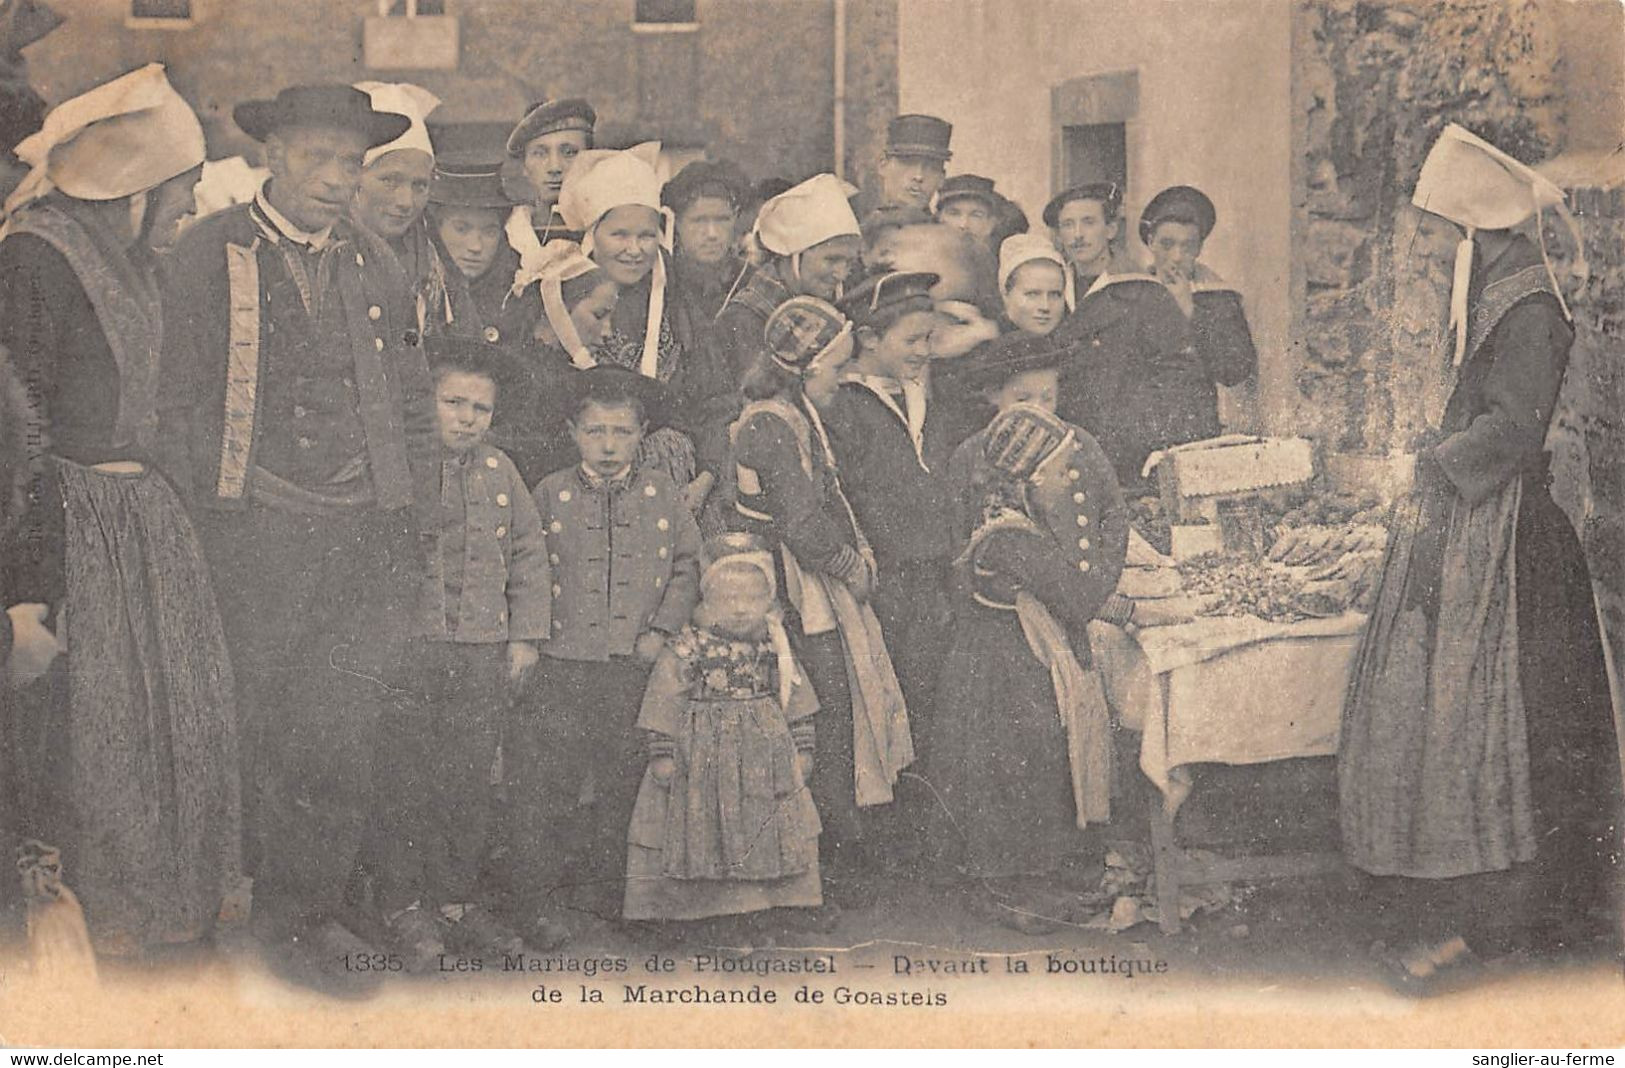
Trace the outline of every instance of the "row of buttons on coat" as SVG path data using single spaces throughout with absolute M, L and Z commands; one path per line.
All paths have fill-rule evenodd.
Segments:
M 1075 483 L 1081 480 L 1082 476 L 1081 472 L 1075 468 L 1070 468 L 1067 473 L 1068 480 Z M 1080 505 L 1085 503 L 1087 497 L 1083 491 L 1079 490 L 1073 493 L 1072 498 L 1075 503 Z M 1079 537 L 1078 542 L 1078 549 L 1087 551 L 1090 547 L 1090 541 L 1085 537 Z M 1081 572 L 1087 572 L 1092 569 L 1088 560 L 1079 560 L 1078 567 Z M 1077 518 L 1077 526 L 1082 527 L 1087 527 L 1089 523 L 1088 516 L 1079 514 Z M 1099 344 L 1098 340 L 1094 343 Z

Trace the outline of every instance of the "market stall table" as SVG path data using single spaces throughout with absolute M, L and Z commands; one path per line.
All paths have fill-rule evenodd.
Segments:
M 1191 765 L 1202 763 L 1247 764 L 1336 754 L 1343 700 L 1365 617 L 1352 612 L 1333 618 L 1274 624 L 1252 616 L 1202 617 L 1185 624 L 1128 631 L 1100 622 L 1090 625 L 1091 646 L 1109 701 L 1125 727 L 1141 732 L 1140 767 L 1164 800 L 1150 814 L 1160 926 L 1169 934 L 1180 929 L 1180 885 L 1248 878 L 1281 878 L 1335 869 L 1339 859 L 1331 853 L 1229 858 L 1199 864 L 1176 843 L 1173 820 L 1192 789 Z

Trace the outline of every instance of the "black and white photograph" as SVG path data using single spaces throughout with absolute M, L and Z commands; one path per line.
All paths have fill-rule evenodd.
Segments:
M 0 855 L 0 1045 L 54 1049 L 880 1046 L 1617 1048 L 1625 1043 L 1625 340 L 1625 4 L 1607 0 L 0 0 Z

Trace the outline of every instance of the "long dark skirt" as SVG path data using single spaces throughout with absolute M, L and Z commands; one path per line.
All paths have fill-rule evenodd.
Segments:
M 1449 518 L 1436 620 L 1411 598 L 1411 548 L 1417 538 L 1414 503 L 1403 505 L 1345 713 L 1340 767 L 1344 848 L 1354 865 L 1372 873 L 1425 879 L 1438 885 L 1400 890 L 1413 937 L 1463 933 L 1484 943 L 1563 944 L 1594 929 L 1618 889 L 1621 786 L 1617 738 L 1589 577 L 1579 540 L 1539 479 L 1474 508 L 1458 505 Z M 1472 697 L 1442 683 L 1459 678 L 1450 665 L 1494 663 L 1516 671 L 1477 669 Z M 1470 626 L 1462 612 L 1474 607 L 1477 623 Z
M 936 739 L 925 773 L 943 806 L 942 859 L 977 877 L 1001 877 L 1054 872 L 1085 849 L 1088 841 L 1077 827 L 1065 729 L 1060 719 L 1050 672 L 1032 655 L 1016 615 L 961 600 L 957 612 L 952 647 L 945 660 L 937 695 Z
M 207 933 L 240 875 L 241 820 L 233 678 L 213 594 L 194 530 L 171 486 L 154 473 L 112 474 L 58 461 L 53 472 L 65 515 L 65 624 L 68 655 L 21 697 L 9 728 L 17 831 L 61 847 L 65 882 L 77 892 L 98 951 L 117 953 L 195 939 Z

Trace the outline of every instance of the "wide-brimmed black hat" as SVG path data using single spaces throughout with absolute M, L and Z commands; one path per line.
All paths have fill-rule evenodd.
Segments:
M 730 161 L 716 161 L 696 160 L 686 165 L 662 187 L 660 200 L 662 205 L 680 213 L 699 197 L 705 195 L 719 196 L 729 201 L 736 211 L 745 206 L 752 196 L 750 183 L 741 169 Z
M 1066 344 L 1055 339 L 1054 335 L 1040 336 L 1020 331 L 1013 331 L 991 341 L 956 362 L 956 380 L 969 390 L 978 391 L 997 388 L 1017 374 L 1060 366 L 1071 350 Z
M 566 98 L 557 100 L 542 101 L 532 105 L 507 138 L 506 149 L 511 156 L 523 156 L 529 143 L 539 137 L 562 130 L 577 130 L 587 133 L 589 147 L 597 120 L 596 112 L 586 100 L 578 98 Z
M 1072 186 L 1059 193 L 1048 202 L 1043 210 L 1042 217 L 1045 224 L 1052 228 L 1058 227 L 1060 212 L 1066 205 L 1078 200 L 1092 200 L 1103 203 L 1108 220 L 1115 218 L 1121 207 L 1121 191 L 1114 182 L 1089 182 Z
M 1164 189 L 1152 198 L 1141 213 L 1139 232 L 1142 241 L 1149 245 L 1155 226 L 1160 222 L 1172 219 L 1196 226 L 1203 241 L 1211 234 L 1216 222 L 1216 210 L 1212 200 L 1195 187 L 1182 185 Z
M 949 148 L 952 131 L 952 125 L 937 117 L 920 114 L 907 114 L 894 117 L 888 124 L 884 155 L 901 158 L 926 158 L 945 162 L 953 156 Z
M 410 127 L 411 121 L 406 115 L 376 110 L 368 94 L 349 85 L 324 84 L 293 86 L 281 90 L 273 100 L 246 100 L 233 107 L 233 118 L 242 131 L 260 142 L 280 128 L 303 125 L 336 127 L 364 133 L 369 148 L 385 144 L 401 136 Z
M 1002 198 L 995 191 L 993 180 L 983 176 L 972 174 L 960 174 L 945 179 L 938 190 L 936 203 L 939 212 L 942 206 L 955 199 L 975 199 L 986 205 L 990 212 L 997 211 Z
M 527 376 L 526 369 L 515 354 L 485 331 L 478 335 L 458 332 L 431 335 L 423 340 L 425 358 L 431 370 L 444 366 L 489 375 L 497 385 L 499 405 L 503 393 L 524 382 Z
M 428 202 L 439 206 L 509 209 L 513 202 L 504 190 L 501 163 L 487 162 L 437 163 L 433 173 Z
M 573 420 L 581 405 L 589 401 L 610 405 L 625 403 L 629 399 L 635 399 L 641 406 L 647 430 L 652 431 L 669 425 L 671 404 L 669 390 L 658 380 L 612 364 L 600 364 L 590 368 L 573 371 L 566 377 L 567 410 L 566 418 Z

